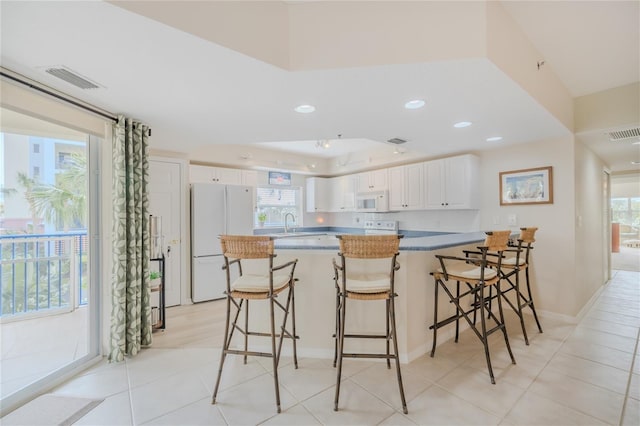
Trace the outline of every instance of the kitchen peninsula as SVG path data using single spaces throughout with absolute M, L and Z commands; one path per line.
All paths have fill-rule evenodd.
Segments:
M 296 331 L 299 336 L 298 351 L 302 357 L 333 358 L 335 317 L 335 290 L 333 275 L 332 259 L 337 259 L 339 245 L 334 232 L 321 235 L 302 232 L 297 236 L 277 236 L 275 241 L 276 253 L 275 265 L 298 258 L 295 275 L 298 279 L 295 290 L 296 306 Z M 401 267 L 396 274 L 396 309 L 399 351 L 402 362 L 409 362 L 427 353 L 431 346 L 432 334 L 428 327 L 433 323 L 433 308 L 434 282 L 429 273 L 439 267 L 435 254 L 460 255 L 463 249 L 473 249 L 486 238 L 484 232 L 454 233 L 401 239 L 399 259 Z M 384 317 L 379 310 L 385 310 L 384 301 L 377 303 L 352 303 L 347 313 L 349 319 L 347 332 L 355 331 L 367 333 L 378 332 L 385 329 Z M 384 341 L 350 341 L 348 350 L 377 351 L 384 347 Z M 453 314 L 455 309 L 441 293 L 439 318 L 444 318 Z M 256 304 L 253 308 L 253 329 L 265 323 L 268 313 L 266 309 L 261 314 L 255 315 L 261 307 Z M 388 263 L 368 260 L 368 264 L 362 267 L 369 271 L 382 264 L 387 268 Z M 440 330 L 441 342 L 453 335 L 453 327 Z M 286 355 L 292 347 L 286 341 L 282 348 Z

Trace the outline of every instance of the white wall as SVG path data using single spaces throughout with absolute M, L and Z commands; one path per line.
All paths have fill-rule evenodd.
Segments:
M 575 199 L 575 212 L 576 216 L 575 225 L 575 265 L 576 287 L 575 296 L 571 301 L 573 305 L 572 309 L 577 312 L 587 303 L 592 295 L 603 285 L 604 267 L 602 260 L 605 254 L 605 231 L 602 225 L 604 221 L 604 202 L 608 203 L 603 192 L 603 174 L 605 170 L 605 163 L 583 144 L 576 142 L 575 157 L 575 174 L 576 178 Z
M 534 296 L 538 309 L 571 316 L 577 315 L 578 309 L 574 300 L 585 300 L 576 294 L 575 262 L 575 231 L 574 224 L 575 210 L 574 143 L 573 137 L 518 145 L 492 151 L 481 152 L 481 177 L 482 197 L 480 225 L 482 229 L 517 229 L 522 226 L 538 226 L 531 264 Z M 499 172 L 532 168 L 553 166 L 553 184 L 554 204 L 510 206 L 501 206 L 499 202 Z M 517 226 L 509 227 L 507 223 L 507 217 L 512 214 L 517 215 Z M 494 218 L 498 219 L 499 223 L 494 225 Z
M 640 173 L 630 173 L 632 174 L 616 175 L 611 175 L 611 198 L 622 197 L 640 197 Z

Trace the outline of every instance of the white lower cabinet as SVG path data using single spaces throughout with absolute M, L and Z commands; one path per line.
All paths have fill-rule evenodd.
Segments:
M 394 211 L 407 210 L 418 210 L 424 208 L 424 163 L 418 163 L 402 166 L 394 167 L 388 169 L 389 183 L 389 209 Z
M 424 163 L 424 179 L 425 197 L 424 208 L 429 209 L 479 209 L 479 190 L 478 186 L 479 170 L 479 158 L 474 155 L 468 154 Z

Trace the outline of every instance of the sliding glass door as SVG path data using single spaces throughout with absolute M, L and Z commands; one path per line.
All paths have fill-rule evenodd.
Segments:
M 91 171 L 97 170 L 99 138 L 9 109 L 2 109 L 0 132 L 0 284 L 1 297 L 0 312 L 1 341 L 0 368 L 2 372 L 0 386 L 1 405 L 5 407 L 39 392 L 84 363 L 98 355 L 99 331 L 97 318 L 99 257 L 96 233 L 98 226 L 98 176 Z

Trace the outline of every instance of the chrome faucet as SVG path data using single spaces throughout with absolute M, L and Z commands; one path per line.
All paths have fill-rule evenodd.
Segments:
M 293 222 L 297 221 L 296 220 L 295 216 L 291 213 L 289 212 L 290 213 L 286 213 L 284 217 L 284 232 L 287 233 L 289 232 L 289 228 L 288 221 L 287 222 L 288 217 L 291 217 Z

